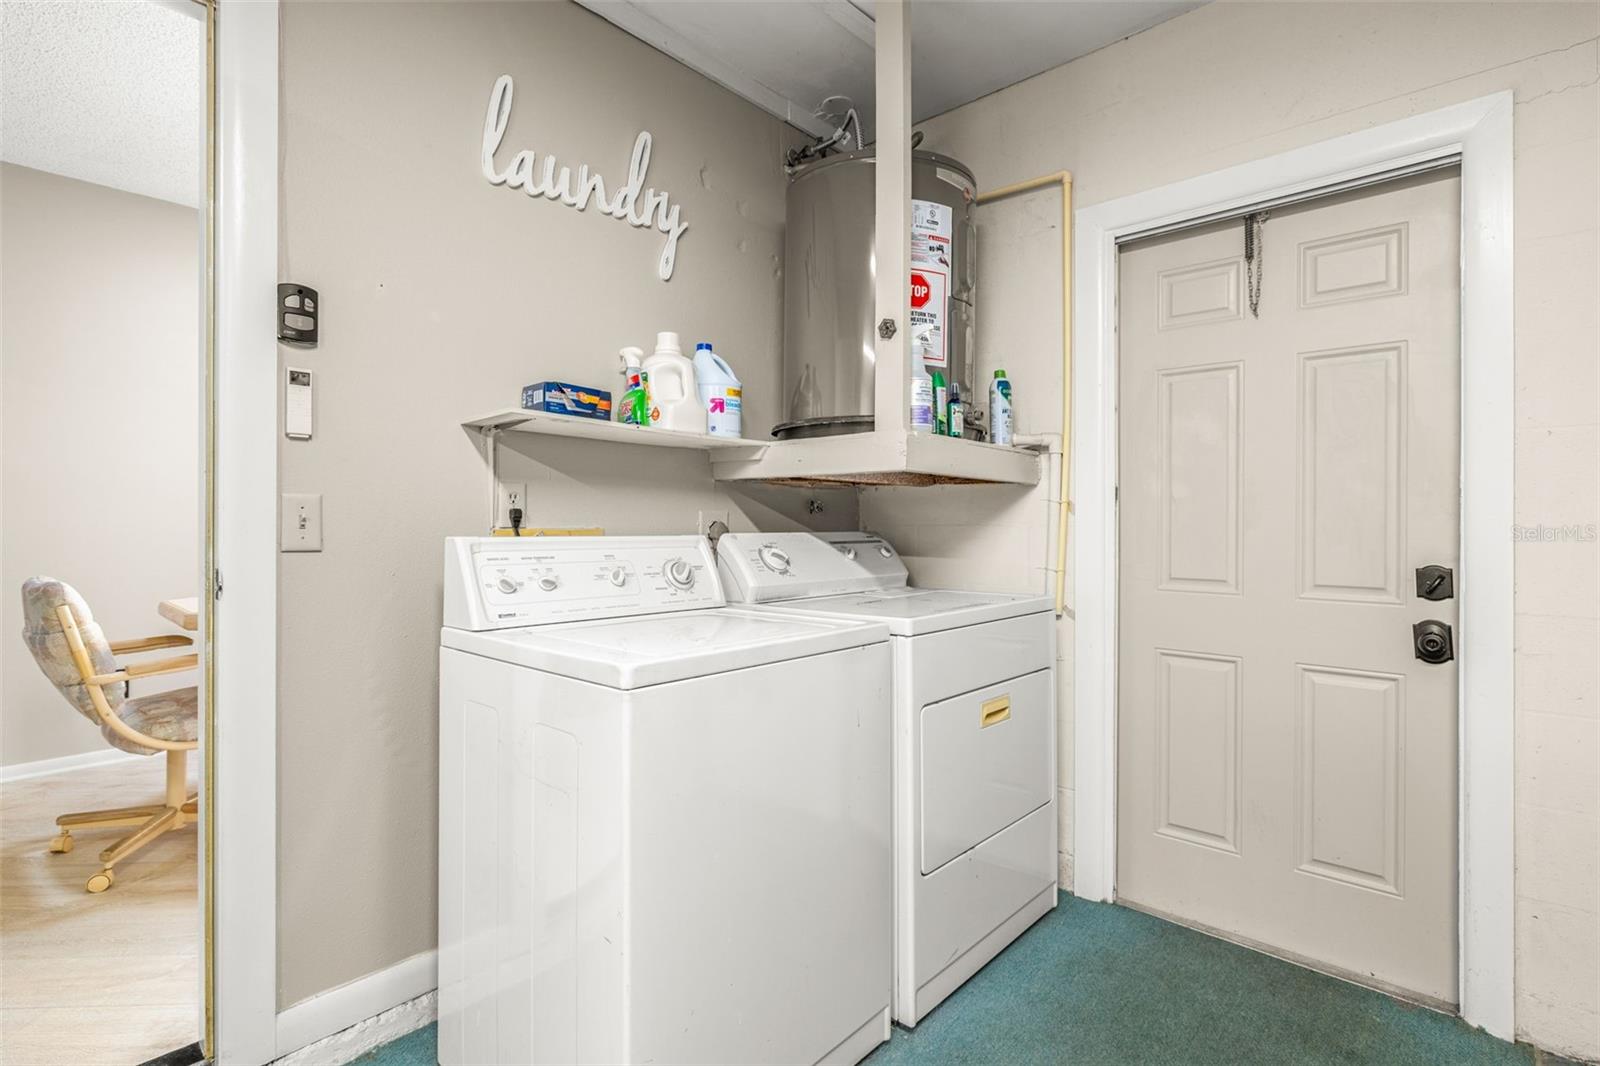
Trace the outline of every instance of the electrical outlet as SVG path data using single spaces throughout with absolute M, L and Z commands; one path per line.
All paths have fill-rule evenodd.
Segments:
M 724 508 L 723 510 L 698 510 L 697 515 L 697 527 L 695 532 L 700 535 L 709 535 L 712 523 L 721 522 L 724 528 L 728 528 L 729 512 Z
M 497 490 L 496 523 L 497 528 L 510 528 L 512 524 L 510 511 L 514 506 L 523 510 L 522 525 L 530 525 L 526 483 L 512 482 L 499 482 Z
M 320 494 L 283 494 L 281 499 L 280 518 L 280 550 L 284 552 L 320 552 L 322 548 L 322 498 Z

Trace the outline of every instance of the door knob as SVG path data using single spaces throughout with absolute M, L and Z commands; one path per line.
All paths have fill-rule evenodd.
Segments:
M 1451 627 L 1447 623 L 1430 619 L 1414 623 L 1413 630 L 1415 657 L 1424 662 L 1432 664 L 1441 664 L 1453 660 L 1453 640 Z
M 1427 565 L 1416 569 L 1416 593 L 1419 598 L 1434 601 L 1453 599 L 1453 572 L 1450 568 L 1438 565 Z

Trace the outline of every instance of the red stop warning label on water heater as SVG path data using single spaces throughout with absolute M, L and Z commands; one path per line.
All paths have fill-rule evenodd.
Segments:
M 913 308 L 921 308 L 926 306 L 930 297 L 931 286 L 927 278 L 922 273 L 912 273 L 910 278 L 911 284 L 910 302 Z

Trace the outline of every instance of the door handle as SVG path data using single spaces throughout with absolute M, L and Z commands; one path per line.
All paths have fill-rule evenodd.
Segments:
M 984 701 L 981 708 L 980 728 L 987 728 L 1006 720 L 1010 717 L 1011 705 L 1009 694 Z
M 1414 651 L 1417 659 L 1430 664 L 1440 664 L 1453 660 L 1453 635 L 1450 625 L 1441 621 L 1430 619 L 1417 622 L 1413 627 Z

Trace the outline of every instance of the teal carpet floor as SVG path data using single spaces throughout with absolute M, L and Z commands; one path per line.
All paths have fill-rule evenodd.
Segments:
M 1063 894 L 1060 906 L 1028 931 L 913 1030 L 894 1029 L 893 1038 L 865 1061 L 870 1066 L 922 1064 L 1145 1064 L 1297 1066 L 1315 1064 L 1451 1064 L 1461 1066 L 1534 1062 L 1532 1049 L 1500 1041 L 1449 1016 L 1415 1007 L 1123 907 L 1084 902 Z M 356 1060 L 364 1066 L 433 1066 L 436 1060 L 434 1026 L 429 1026 Z

